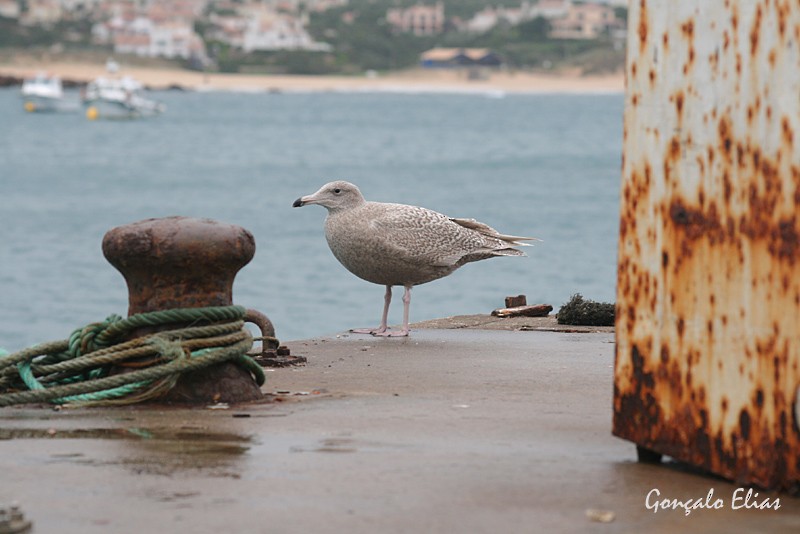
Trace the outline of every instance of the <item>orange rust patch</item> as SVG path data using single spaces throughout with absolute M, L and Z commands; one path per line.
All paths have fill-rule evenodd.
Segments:
M 646 4 L 646 0 L 640 0 L 640 9 L 638 30 L 640 50 L 643 50 L 646 46 L 648 35 L 647 11 Z
M 788 116 L 783 116 L 781 120 L 781 128 L 782 136 L 784 143 L 789 146 L 789 151 L 791 152 L 793 144 L 794 133 L 789 120 Z
M 751 56 L 755 57 L 757 53 L 759 45 L 760 30 L 763 14 L 761 5 L 760 4 L 756 6 L 755 18 L 749 34 L 750 44 L 750 50 Z

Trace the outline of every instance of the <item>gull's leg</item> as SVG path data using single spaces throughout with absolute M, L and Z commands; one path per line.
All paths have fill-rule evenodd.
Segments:
M 403 321 L 403 326 L 401 331 L 390 331 L 386 330 L 379 332 L 373 332 L 373 335 L 385 337 L 404 337 L 409 336 L 410 331 L 409 324 L 409 315 L 411 296 L 411 292 L 412 286 L 405 286 L 405 291 L 402 299 L 404 304 Z M 383 321 L 384 325 L 385 325 L 387 318 L 385 309 Z M 388 304 L 387 309 L 388 311 Z
M 367 334 L 380 335 L 387 331 L 388 325 L 388 314 L 392 296 L 392 286 L 388 285 L 387 284 L 384 299 L 384 306 L 380 326 L 376 328 L 368 329 L 351 329 L 351 333 Z M 405 302 L 405 295 L 404 300 Z

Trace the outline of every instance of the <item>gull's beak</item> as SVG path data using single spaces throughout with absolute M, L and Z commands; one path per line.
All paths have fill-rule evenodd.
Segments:
M 316 203 L 316 198 L 312 194 L 307 196 L 301 197 L 294 201 L 292 206 L 296 208 L 297 207 L 302 207 L 308 204 L 312 204 Z

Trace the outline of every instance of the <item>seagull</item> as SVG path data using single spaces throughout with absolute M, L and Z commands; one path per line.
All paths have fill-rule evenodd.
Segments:
M 294 200 L 293 208 L 317 203 L 329 210 L 324 224 L 326 239 L 333 254 L 342 265 L 355 275 L 369 282 L 385 286 L 384 306 L 380 324 L 377 328 L 351 330 L 351 332 L 386 337 L 409 336 L 409 312 L 412 287 L 447 276 L 464 264 L 497 256 L 526 256 L 523 252 L 512 247 L 530 245 L 524 242 L 538 239 L 501 234 L 487 225 L 472 219 L 453 218 L 423 207 L 391 203 L 366 201 L 357 186 L 345 181 L 334 181 L 324 185 L 317 192 Z M 402 330 L 390 330 L 387 325 L 393 286 L 403 286 L 405 290 L 402 300 L 404 305 Z

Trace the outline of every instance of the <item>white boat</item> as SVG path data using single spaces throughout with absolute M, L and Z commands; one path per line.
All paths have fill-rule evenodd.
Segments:
M 141 93 L 143 86 L 137 81 L 127 76 L 119 78 L 110 78 L 100 77 L 88 84 L 83 93 L 83 100 L 86 107 L 86 117 L 92 120 L 100 118 L 113 119 L 127 119 L 154 116 L 164 112 L 166 108 L 164 104 L 144 97 Z
M 21 91 L 24 109 L 29 112 L 50 112 L 65 111 L 71 108 L 65 104 L 63 86 L 60 78 L 56 76 L 49 76 L 44 73 L 39 73 L 34 77 L 23 80 Z

